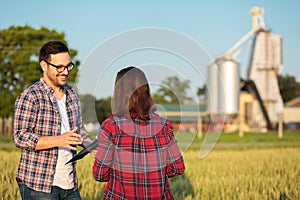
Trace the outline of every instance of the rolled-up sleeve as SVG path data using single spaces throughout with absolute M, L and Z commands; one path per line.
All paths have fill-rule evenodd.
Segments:
M 176 142 L 174 138 L 173 141 L 169 144 L 168 153 L 168 160 L 167 171 L 167 175 L 168 177 L 172 177 L 180 175 L 184 173 L 185 169 L 184 161 Z
M 113 160 L 114 150 L 114 146 L 111 140 L 111 136 L 104 130 L 106 128 L 105 125 L 101 129 L 98 135 L 98 137 L 99 143 L 95 160 L 93 167 L 93 175 L 96 181 L 105 182 L 109 181 L 110 177 L 110 173 Z M 106 123 L 104 122 L 104 124 L 108 124 Z
M 20 95 L 17 99 L 15 105 L 14 127 L 14 140 L 16 147 L 30 150 L 34 150 L 38 141 L 40 137 L 40 135 L 33 132 L 36 126 L 36 118 L 35 120 L 37 113 L 36 106 L 35 106 L 33 98 L 29 95 Z
M 176 176 L 181 175 L 184 173 L 185 169 L 184 161 L 176 140 L 174 137 L 173 130 L 173 124 L 170 122 L 168 122 L 168 133 L 172 139 L 168 145 L 168 152 L 167 171 L 167 175 L 168 177 L 172 177 Z

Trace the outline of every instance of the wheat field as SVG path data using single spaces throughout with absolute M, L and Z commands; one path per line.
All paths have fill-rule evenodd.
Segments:
M 300 199 L 300 147 L 294 148 L 255 149 L 241 150 L 220 150 L 212 151 L 208 156 L 203 159 L 199 159 L 199 152 L 195 150 L 185 152 L 184 157 L 186 168 L 185 175 L 170 179 L 172 189 L 175 199 L 195 200 L 204 199 L 236 200 L 249 199 L 253 200 L 286 199 Z M 15 181 L 14 176 L 20 155 L 20 153 L 15 151 L 12 152 L 0 151 L 0 155 L 1 159 L 0 166 L 1 171 L 0 176 L 0 200 L 20 199 L 17 183 Z M 99 183 L 93 180 L 92 171 L 93 158 L 89 155 L 82 160 L 78 161 L 77 172 L 78 170 L 79 184 L 80 192 L 83 200 L 101 199 L 105 183 Z

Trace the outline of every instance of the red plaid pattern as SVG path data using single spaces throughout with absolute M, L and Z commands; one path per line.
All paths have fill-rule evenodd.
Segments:
M 98 135 L 99 143 L 98 150 L 93 168 L 93 173 L 95 180 L 108 183 L 105 190 L 103 199 L 173 199 L 169 186 L 168 178 L 179 175 L 184 174 L 184 161 L 174 138 L 172 123 L 166 119 L 162 118 L 157 115 L 153 115 L 150 120 L 145 121 L 136 119 L 134 114 L 131 114 L 133 118 L 129 119 L 111 116 L 102 124 L 100 132 Z
M 47 150 L 35 151 L 35 147 L 41 135 L 42 136 L 50 136 L 59 135 L 61 131 L 61 122 L 58 109 L 53 91 L 41 77 L 40 81 L 23 91 L 17 99 L 15 105 L 14 132 L 14 140 L 16 147 L 21 148 L 22 150 L 21 157 L 16 176 L 24 182 L 29 187 L 35 190 L 49 193 L 51 190 L 56 164 L 58 153 L 58 148 L 55 148 Z M 90 143 L 91 139 L 84 128 L 81 116 L 81 109 L 78 95 L 77 94 L 74 89 L 68 86 L 64 86 L 64 91 L 66 95 L 66 106 L 70 127 L 72 130 L 76 125 L 80 131 L 77 131 L 84 137 L 84 144 Z M 77 178 L 75 168 L 75 163 L 73 163 L 73 173 L 75 182 L 75 186 L 77 186 Z

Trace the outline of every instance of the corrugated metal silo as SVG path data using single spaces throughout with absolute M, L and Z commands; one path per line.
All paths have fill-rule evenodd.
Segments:
M 221 58 L 215 61 L 218 67 L 220 75 L 220 78 L 218 84 L 218 107 L 220 112 L 225 114 L 228 115 L 234 115 L 238 114 L 239 110 L 239 106 L 240 82 L 240 78 L 239 63 L 231 59 Z
M 239 110 L 239 100 L 240 88 L 239 86 L 240 82 L 240 78 L 239 63 L 231 59 L 227 59 L 222 57 L 218 59 L 213 63 L 208 66 L 207 94 L 207 112 L 211 115 L 217 114 L 234 115 L 238 114 Z
M 219 73 L 218 66 L 214 63 L 213 63 L 208 66 L 207 89 L 206 93 L 207 103 L 207 112 L 212 115 L 218 113 L 218 81 L 220 76 Z

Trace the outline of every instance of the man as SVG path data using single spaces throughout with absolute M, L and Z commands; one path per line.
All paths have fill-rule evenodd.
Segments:
M 41 47 L 39 57 L 39 63 L 43 73 L 40 80 L 22 92 L 16 101 L 15 106 L 14 133 L 14 141 L 16 146 L 22 150 L 21 157 L 16 176 L 22 199 L 81 199 L 78 188 L 78 182 L 75 167 L 76 163 L 65 164 L 76 152 L 76 145 L 88 145 L 92 140 L 84 129 L 81 113 L 80 101 L 78 95 L 74 89 L 67 85 L 67 78 L 74 65 L 71 61 L 68 49 L 64 43 L 57 41 L 50 41 Z

